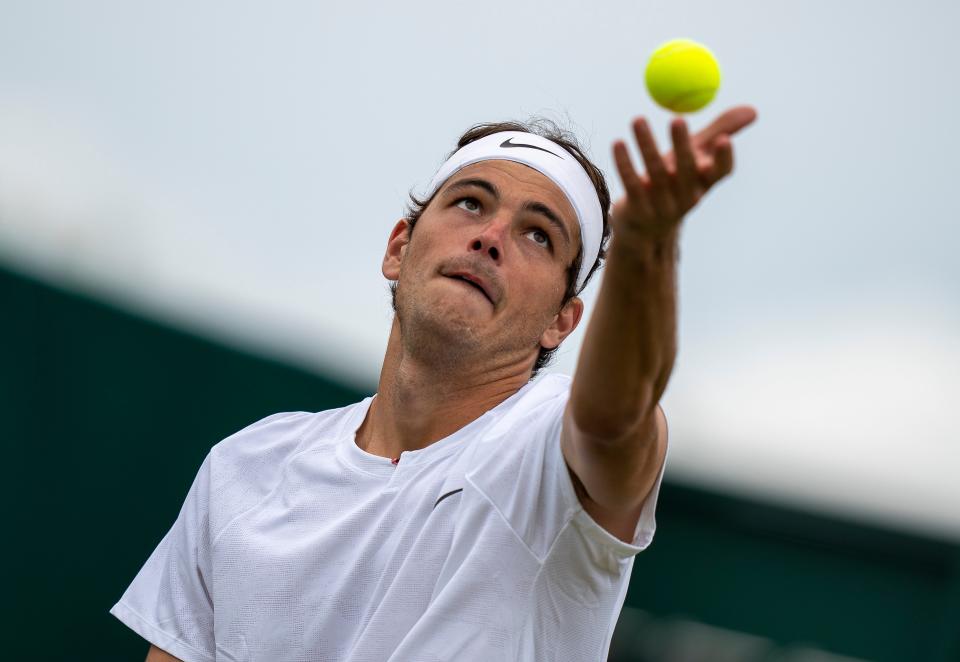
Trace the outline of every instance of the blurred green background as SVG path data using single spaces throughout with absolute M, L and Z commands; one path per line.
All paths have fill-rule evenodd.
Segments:
M 317 374 L 240 352 L 13 271 L 0 269 L 0 300 L 2 304 L 2 392 L 7 502 L 15 524 L 4 553 L 14 598 L 4 602 L 7 660 L 143 660 L 148 644 L 108 613 L 175 519 L 198 467 L 211 445 L 259 418 L 278 411 L 316 411 L 350 404 L 374 392 L 355 390 Z M 820 661 L 857 659 L 887 662 L 960 660 L 960 547 L 954 544 L 764 504 L 674 483 L 665 481 L 658 506 L 658 532 L 653 546 L 638 556 L 627 601 L 611 647 L 611 661 Z

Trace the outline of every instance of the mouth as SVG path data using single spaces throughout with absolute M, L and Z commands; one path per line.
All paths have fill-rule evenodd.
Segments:
M 478 284 L 463 276 L 457 275 L 446 276 L 451 279 L 459 281 L 474 289 L 484 296 L 485 299 L 493 305 L 493 301 L 483 288 Z

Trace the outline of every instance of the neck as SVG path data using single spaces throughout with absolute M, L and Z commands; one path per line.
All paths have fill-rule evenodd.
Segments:
M 450 435 L 506 400 L 529 381 L 533 362 L 491 367 L 481 360 L 461 360 L 456 367 L 432 357 L 423 358 L 405 350 L 398 320 L 394 319 L 376 395 L 364 420 L 356 434 L 356 444 L 366 452 L 385 457 L 397 458 L 404 451 L 421 449 Z

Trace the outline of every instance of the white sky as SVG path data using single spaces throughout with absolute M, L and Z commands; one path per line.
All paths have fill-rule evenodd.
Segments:
M 390 324 L 389 296 L 379 267 L 389 231 L 400 216 L 410 187 L 421 191 L 460 133 L 475 122 L 544 114 L 575 129 L 620 195 L 609 147 L 638 113 L 651 119 L 662 150 L 668 149 L 668 114 L 652 105 L 642 83 L 648 53 L 665 40 L 683 36 L 706 43 L 719 57 L 724 83 L 713 104 L 687 118 L 695 131 L 726 107 L 749 102 L 760 119 L 735 139 L 736 170 L 687 217 L 682 243 L 680 355 L 663 404 L 672 428 L 669 473 L 673 478 L 960 539 L 960 274 L 956 160 L 960 144 L 955 122 L 959 57 L 953 44 L 960 8 L 953 3 L 571 2 L 491 1 L 470 9 L 457 3 L 167 3 L 149 6 L 118 1 L 6 3 L 0 11 L 0 260 L 107 295 L 232 343 L 375 386 Z M 585 323 L 565 343 L 553 371 L 573 374 Z M 599 279 L 586 292 L 589 315 Z

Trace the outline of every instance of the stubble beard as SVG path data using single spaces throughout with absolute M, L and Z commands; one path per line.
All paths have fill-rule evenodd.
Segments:
M 438 371 L 461 370 L 466 366 L 481 364 L 493 369 L 496 364 L 509 362 L 538 349 L 541 330 L 536 330 L 533 325 L 520 332 L 516 330 L 494 329 L 467 309 L 478 304 L 465 299 L 461 301 L 448 297 L 430 302 L 425 301 L 426 297 L 415 292 L 409 295 L 398 281 L 393 297 L 393 306 L 400 328 L 404 354 Z

